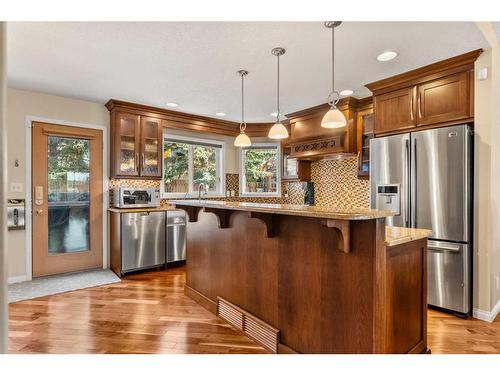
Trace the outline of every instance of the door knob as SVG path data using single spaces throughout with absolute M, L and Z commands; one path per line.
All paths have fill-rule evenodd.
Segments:
M 43 211 L 42 209 L 38 209 L 37 211 L 36 209 L 36 214 L 39 215 L 40 215 L 44 212 Z

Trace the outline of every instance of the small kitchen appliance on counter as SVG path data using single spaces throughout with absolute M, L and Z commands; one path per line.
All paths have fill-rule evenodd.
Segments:
M 314 186 L 314 182 L 305 182 L 303 186 L 304 194 L 304 204 L 307 205 L 314 206 L 315 204 Z
M 159 189 L 150 188 L 146 188 L 136 189 L 128 187 L 119 187 L 114 189 L 113 190 L 113 206 L 117 208 L 139 208 L 158 207 L 160 204 L 160 193 Z

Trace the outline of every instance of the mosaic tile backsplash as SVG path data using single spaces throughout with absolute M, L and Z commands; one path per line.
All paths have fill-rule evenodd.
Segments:
M 338 160 L 322 160 L 311 163 L 311 178 L 315 186 L 315 202 L 316 206 L 347 208 L 356 207 L 369 208 L 369 180 L 357 179 L 357 157 L 346 157 Z M 303 182 L 288 182 L 282 183 L 282 197 L 271 198 L 239 197 L 239 174 L 226 174 L 226 191 L 234 191 L 234 197 L 210 198 L 215 200 L 244 201 L 259 203 L 304 204 L 304 197 Z M 111 179 L 109 185 L 110 190 L 120 186 L 160 188 L 160 180 L 120 179 Z M 162 203 L 167 202 L 163 198 Z M 112 202 L 112 196 L 109 201 Z

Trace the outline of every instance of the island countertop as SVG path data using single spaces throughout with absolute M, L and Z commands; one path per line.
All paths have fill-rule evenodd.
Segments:
M 432 233 L 432 231 L 427 229 L 410 228 L 402 227 L 396 227 L 386 226 L 385 235 L 385 241 L 386 245 L 390 247 L 417 240 L 429 237 Z
M 161 205 L 157 207 L 130 208 L 120 208 L 112 207 L 108 208 L 109 213 L 110 212 L 119 213 L 128 213 L 149 212 L 158 212 L 175 210 L 175 207 L 171 205 Z
M 203 207 L 257 212 L 286 215 L 309 217 L 328 219 L 345 220 L 366 220 L 382 218 L 393 216 L 392 212 L 388 211 L 359 208 L 348 208 L 320 207 L 303 205 L 281 204 L 258 203 L 246 202 L 235 202 L 208 200 L 169 200 L 168 203 L 177 206 L 184 206 Z

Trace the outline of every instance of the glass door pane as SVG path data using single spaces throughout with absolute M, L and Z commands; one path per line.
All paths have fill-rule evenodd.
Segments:
M 138 151 L 136 148 L 136 119 L 123 117 L 119 121 L 119 143 L 120 147 L 119 154 L 119 170 L 121 174 L 136 174 L 136 160 Z
M 141 127 L 142 135 L 142 145 L 143 149 L 142 158 L 142 175 L 147 176 L 160 176 L 160 157 L 161 153 L 159 152 L 160 148 L 159 136 L 159 127 L 160 125 L 159 120 L 155 119 L 142 118 L 142 123 Z
M 90 250 L 89 216 L 90 148 L 90 141 L 86 139 L 68 138 L 53 136 L 48 136 L 48 254 L 68 253 L 86 251 Z

